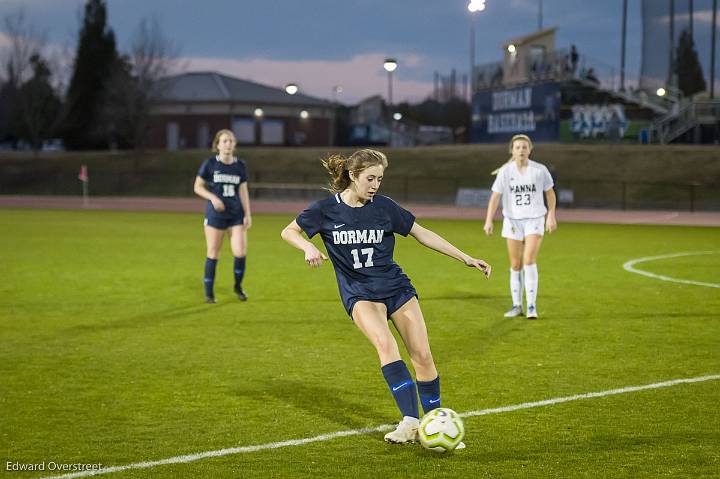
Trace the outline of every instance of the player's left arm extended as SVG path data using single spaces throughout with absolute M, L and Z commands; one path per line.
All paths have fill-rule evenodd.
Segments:
M 250 228 L 252 224 L 252 218 L 251 213 L 249 193 L 247 181 L 240 184 L 239 193 L 240 199 L 243 207 L 244 213 L 244 223 L 246 228 Z
M 545 191 L 548 212 L 546 218 L 546 223 L 545 227 L 547 232 L 551 233 L 557 229 L 556 212 L 556 195 L 553 188 L 551 188 Z
M 491 271 L 490 265 L 483 260 L 474 258 L 468 255 L 434 232 L 421 226 L 417 223 L 414 223 L 410 231 L 410 235 L 414 237 L 418 242 L 427 247 L 458 260 L 469 266 L 479 268 L 488 278 Z

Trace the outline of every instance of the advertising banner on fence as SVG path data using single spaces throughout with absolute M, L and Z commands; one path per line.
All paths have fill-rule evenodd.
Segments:
M 499 90 L 476 92 L 473 97 L 471 137 L 472 143 L 491 142 L 506 142 L 515 134 L 527 134 L 535 141 L 559 141 L 560 113 L 560 89 L 558 83 L 541 83 L 543 84 L 527 85 Z

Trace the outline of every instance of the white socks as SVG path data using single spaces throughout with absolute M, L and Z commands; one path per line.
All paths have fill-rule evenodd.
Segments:
M 538 278 L 538 273 L 537 264 L 532 264 L 530 265 L 525 265 L 523 269 L 524 271 L 524 278 L 526 298 L 528 308 L 532 305 L 534 306 L 536 303 L 537 292 L 539 279 Z M 513 296 L 513 301 L 515 300 Z
M 513 306 L 522 305 L 522 284 L 521 271 L 516 271 L 511 268 L 510 273 L 510 288 Z

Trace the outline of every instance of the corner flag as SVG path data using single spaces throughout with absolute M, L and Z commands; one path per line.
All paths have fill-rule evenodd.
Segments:
M 83 164 L 80 168 L 80 173 L 79 171 L 78 179 L 83 182 L 88 182 L 89 180 L 88 174 L 87 165 Z
M 78 175 L 78 179 L 82 182 L 83 192 L 83 203 L 84 207 L 89 207 L 89 195 L 88 191 L 89 179 L 87 165 L 83 164 L 80 168 L 79 174 Z

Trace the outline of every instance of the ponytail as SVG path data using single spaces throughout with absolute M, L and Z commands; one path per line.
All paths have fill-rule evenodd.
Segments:
M 349 175 L 349 171 L 346 169 L 347 159 L 339 154 L 335 154 L 329 156 L 321 162 L 330 175 L 330 181 L 327 188 L 331 193 L 335 193 L 343 191 L 350 185 L 351 181 Z

